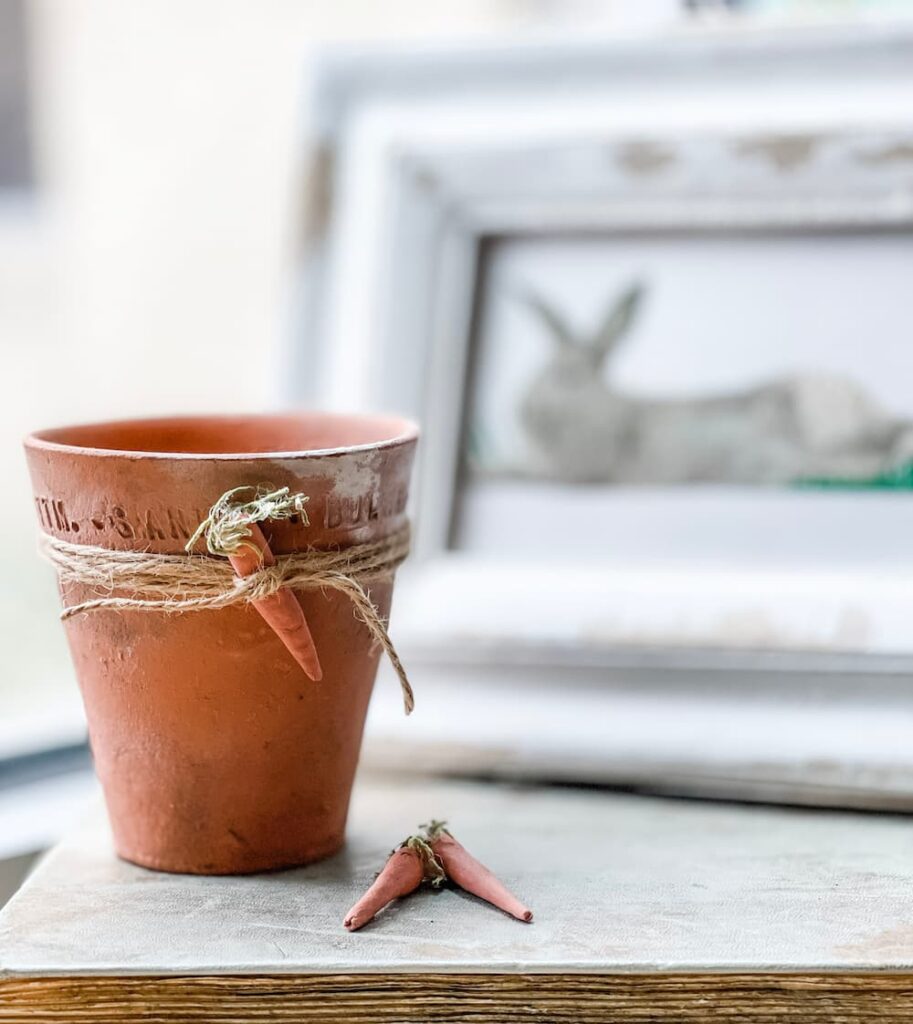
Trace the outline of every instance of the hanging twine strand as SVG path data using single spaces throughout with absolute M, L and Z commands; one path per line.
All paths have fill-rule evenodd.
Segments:
M 89 545 L 75 545 L 42 533 L 39 544 L 42 554 L 56 567 L 61 582 L 86 586 L 107 594 L 63 608 L 60 618 L 65 621 L 78 615 L 99 610 L 134 610 L 176 613 L 218 609 L 265 599 L 283 589 L 330 589 L 346 594 L 353 606 L 354 614 L 366 625 L 375 643 L 382 647 L 399 678 L 406 714 L 414 709 L 414 695 L 405 670 L 381 616 L 364 586 L 370 582 L 389 579 L 409 553 L 410 533 L 408 525 L 381 540 L 333 550 L 309 549 L 278 557 L 274 566 L 264 566 L 247 577 L 238 577 L 228 562 L 219 557 L 113 550 Z M 306 525 L 305 495 L 289 493 L 288 488 L 270 491 L 239 487 L 221 496 L 187 544 L 188 552 L 203 536 L 212 555 L 228 555 L 242 546 L 256 547 L 248 540 L 250 523 L 299 516 Z M 255 490 L 255 495 L 248 503 L 235 500 L 244 490 Z

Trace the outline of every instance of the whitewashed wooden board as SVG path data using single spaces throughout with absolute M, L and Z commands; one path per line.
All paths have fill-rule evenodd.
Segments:
M 420 764 L 425 771 L 449 775 L 597 783 L 653 792 L 804 805 L 913 811 L 913 703 L 909 697 L 911 677 L 902 664 L 863 671 L 849 659 L 800 671 L 771 652 L 748 668 L 735 651 L 730 670 L 716 651 L 711 659 L 699 650 L 676 653 L 673 670 L 655 652 L 617 652 L 613 662 L 595 651 L 591 667 L 580 667 L 580 650 L 573 651 L 574 662 L 559 666 L 560 649 L 544 655 L 534 645 L 510 662 L 494 645 L 489 653 L 454 646 L 448 668 L 417 644 L 400 644 L 416 691 L 416 710 L 407 720 L 396 702 L 396 677 L 383 665 L 370 712 L 362 763 L 374 768 L 405 770 Z
M 0 980 L 80 975 L 177 975 L 419 973 L 489 973 L 800 972 L 908 971 L 913 965 L 913 929 L 908 908 L 913 885 L 913 830 L 903 817 L 788 810 L 623 796 L 588 790 L 362 778 L 355 792 L 348 848 L 338 856 L 309 868 L 253 877 L 203 878 L 152 873 L 117 860 L 101 814 L 52 851 L 0 917 Z M 421 892 L 396 905 L 359 933 L 349 935 L 340 924 L 346 909 L 370 882 L 391 846 L 432 815 L 449 819 L 456 834 L 534 907 L 534 924 L 522 924 L 457 891 Z

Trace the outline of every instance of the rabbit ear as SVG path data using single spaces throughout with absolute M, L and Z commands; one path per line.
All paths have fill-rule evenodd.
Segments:
M 561 348 L 574 344 L 574 337 L 572 329 L 562 315 L 551 305 L 534 293 L 528 292 L 521 298 L 544 323 Z
M 631 326 L 638 312 L 646 288 L 639 282 L 633 282 L 611 306 L 603 322 L 591 340 L 591 348 L 603 359 L 615 349 Z

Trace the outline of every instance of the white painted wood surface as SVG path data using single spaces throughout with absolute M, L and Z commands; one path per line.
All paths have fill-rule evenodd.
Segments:
M 436 667 L 429 680 L 429 656 L 410 648 L 406 660 L 417 689 L 416 712 L 405 719 L 395 698 L 396 676 L 385 665 L 371 709 L 362 763 L 377 770 L 406 770 L 416 763 L 432 774 L 608 784 L 645 792 L 803 805 L 911 812 L 913 808 L 913 703 L 909 698 L 910 676 L 899 672 L 868 676 L 863 683 L 849 670 L 824 674 L 779 671 L 773 654 L 765 672 L 725 671 L 706 666 L 699 652 L 677 666 L 673 681 L 660 661 L 639 668 L 620 659 L 614 664 L 597 661 L 588 671 L 572 664 L 558 670 L 531 645 L 523 662 L 488 664 L 453 652 L 453 668 Z
M 362 779 L 356 788 L 348 848 L 339 856 L 309 868 L 255 877 L 203 878 L 150 873 L 115 859 L 101 813 L 51 853 L 0 917 L 0 976 L 400 972 L 708 972 L 908 970 L 913 966 L 913 928 L 908 911 L 913 884 L 913 828 L 908 819 L 836 812 L 814 812 L 663 800 L 563 788 Z M 368 884 L 393 844 L 431 816 L 447 816 L 457 835 L 530 903 L 537 918 L 526 926 L 457 891 L 423 892 L 402 901 L 356 935 L 342 929 L 343 913 Z

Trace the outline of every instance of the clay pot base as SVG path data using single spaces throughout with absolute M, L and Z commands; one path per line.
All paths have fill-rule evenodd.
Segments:
M 381 652 L 344 593 L 314 589 L 295 592 L 311 630 L 323 670 L 323 681 L 312 682 L 257 612 L 247 605 L 169 615 L 156 611 L 102 609 L 72 617 L 65 627 L 85 706 L 96 769 L 104 791 L 116 847 L 123 859 L 158 871 L 200 874 L 254 873 L 305 864 L 328 856 L 340 849 L 367 709 Z M 114 549 L 184 555 L 184 544 L 217 498 L 232 487 L 270 484 L 308 495 L 307 518 L 261 524 L 274 554 L 368 543 L 402 531 L 417 430 L 407 422 L 386 417 L 304 414 L 295 416 L 181 418 L 92 425 L 46 431 L 27 439 L 26 448 L 41 528 L 59 540 Z M 369 595 L 383 619 L 389 614 L 393 580 L 371 582 Z M 98 596 L 83 584 L 66 583 L 61 594 L 67 607 Z
M 310 851 L 303 850 L 286 862 L 272 858 L 262 865 L 253 864 L 246 868 L 241 867 L 235 862 L 230 867 L 222 869 L 215 863 L 191 863 L 180 865 L 170 860 L 163 862 L 154 857 L 145 857 L 139 854 L 129 855 L 116 849 L 117 856 L 123 861 L 145 869 L 171 874 L 207 876 L 216 876 L 251 875 L 295 869 L 324 860 L 340 852 L 345 847 L 345 835 L 339 834 Z

